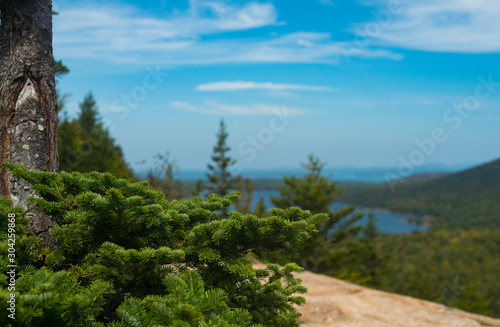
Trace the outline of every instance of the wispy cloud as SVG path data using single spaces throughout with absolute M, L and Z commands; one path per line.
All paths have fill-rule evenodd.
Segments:
M 228 12 L 222 17 L 213 12 L 213 15 L 203 9 L 211 8 L 215 1 L 199 2 L 196 7 L 184 12 L 176 11 L 167 17 L 161 18 L 146 16 L 133 7 L 96 5 L 81 7 L 68 8 L 61 12 L 54 23 L 56 31 L 61 33 L 78 30 L 84 34 L 96 36 L 98 32 L 105 32 L 99 39 L 107 36 L 109 32 L 114 36 L 128 36 L 137 41 L 141 38 L 148 40 L 155 40 L 180 38 L 195 39 L 202 35 L 225 32 L 251 29 L 269 25 L 277 24 L 277 10 L 272 4 L 249 2 Z M 106 38 L 108 42 L 113 40 Z
M 500 46 L 500 1 L 493 0 L 421 0 L 419 1 L 404 1 L 401 13 L 392 17 L 392 21 L 374 37 L 380 45 L 427 51 L 440 52 L 473 53 L 485 53 L 500 52 Z
M 302 115 L 307 113 L 307 111 L 302 109 L 281 106 L 277 105 L 261 104 L 237 105 L 227 104 L 223 104 L 213 101 L 206 101 L 201 105 L 197 105 L 179 101 L 175 101 L 170 104 L 172 108 L 185 111 L 209 115 L 236 115 L 240 116 L 259 115 L 275 115 L 278 113 L 288 115 Z
M 199 2 L 196 7 L 182 13 L 176 12 L 169 16 L 162 19 L 143 15 L 138 10 L 131 7 L 100 6 L 80 7 L 69 8 L 62 11 L 54 22 L 55 46 L 63 56 L 74 57 L 117 57 L 124 54 L 137 57 L 160 53 L 166 56 L 173 52 L 188 48 L 199 42 L 200 38 L 205 35 L 246 30 L 270 25 L 277 24 L 277 15 L 275 7 L 270 4 L 251 2 L 239 7 L 220 16 L 213 12 L 211 16 L 210 8 L 214 1 Z M 208 14 L 197 14 L 204 9 L 209 9 Z
M 330 33 L 304 32 L 299 31 L 283 34 L 256 33 L 242 37 L 236 32 L 267 26 L 279 26 L 277 10 L 271 3 L 247 2 L 236 4 L 222 14 L 214 1 L 193 1 L 190 10 L 172 12 L 168 17 L 160 18 L 146 15 L 135 8 L 98 5 L 83 7 L 68 7 L 54 20 L 54 46 L 56 55 L 61 59 L 85 58 L 96 59 L 119 64 L 147 64 L 154 63 L 172 65 L 195 65 L 235 63 L 320 63 L 335 64 L 345 56 L 347 50 L 352 44 L 333 40 Z M 388 50 L 365 48 L 356 53 L 356 57 L 401 59 L 401 55 Z
M 326 86 L 313 86 L 309 85 L 289 84 L 279 84 L 270 82 L 262 83 L 255 82 L 249 81 L 224 81 L 222 82 L 213 82 L 199 85 L 195 88 L 200 91 L 231 91 L 254 90 L 282 91 L 292 90 L 315 91 L 337 91 L 336 89 Z

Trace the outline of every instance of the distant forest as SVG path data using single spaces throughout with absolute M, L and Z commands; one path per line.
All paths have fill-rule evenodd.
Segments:
M 500 159 L 462 172 L 442 176 L 425 181 L 403 180 L 399 183 L 394 183 L 393 191 L 386 183 L 375 184 L 361 183 L 347 185 L 341 200 L 346 202 L 371 207 L 386 208 L 399 213 L 405 213 L 414 215 L 427 216 L 430 221 L 431 230 L 446 229 L 483 229 L 500 228 L 500 176 Z

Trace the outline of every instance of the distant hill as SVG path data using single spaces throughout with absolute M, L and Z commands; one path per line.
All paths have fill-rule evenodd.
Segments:
M 341 201 L 365 206 L 385 208 L 398 212 L 432 217 L 431 229 L 476 228 L 500 228 L 500 159 L 491 162 L 460 172 L 446 175 L 436 178 L 419 181 L 408 179 L 401 183 L 396 183 L 393 191 L 387 183 L 370 184 L 366 183 L 360 184 L 345 185 L 346 189 Z
M 410 183 L 423 182 L 432 180 L 444 177 L 450 174 L 446 173 L 437 172 L 435 173 L 426 173 L 416 174 L 409 176 L 405 178 L 405 182 Z

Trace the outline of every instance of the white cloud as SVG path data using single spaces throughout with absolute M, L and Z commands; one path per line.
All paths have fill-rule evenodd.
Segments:
M 172 108 L 185 111 L 209 115 L 236 115 L 240 116 L 259 115 L 274 115 L 278 114 L 285 115 L 298 115 L 307 114 L 306 110 L 301 109 L 275 105 L 263 104 L 235 105 L 223 104 L 213 101 L 207 101 L 203 102 L 203 105 L 195 105 L 188 103 L 179 101 L 175 101 L 170 104 Z
M 54 22 L 54 45 L 64 56 L 75 57 L 96 57 L 109 55 L 158 53 L 169 54 L 169 52 L 187 48 L 197 42 L 202 36 L 225 32 L 238 31 L 276 24 L 277 15 L 276 10 L 271 4 L 264 4 L 251 2 L 227 12 L 223 16 L 215 15 L 199 15 L 195 12 L 177 13 L 163 19 L 145 16 L 131 7 L 94 6 L 69 8 L 62 11 Z M 201 2 L 204 7 L 209 7 L 213 2 Z M 197 6 L 197 10 L 203 10 Z
M 196 11 L 175 12 L 168 17 L 158 18 L 145 16 L 132 7 L 124 7 L 102 6 L 78 7 L 66 9 L 60 13 L 54 23 L 57 32 L 65 32 L 77 30 L 86 34 L 86 29 L 102 32 L 114 33 L 125 36 L 131 34 L 130 38 L 146 37 L 150 39 L 157 39 L 162 38 L 171 39 L 175 37 L 196 38 L 201 35 L 205 35 L 220 32 L 243 30 L 276 24 L 277 16 L 276 8 L 270 4 L 251 2 L 227 12 L 223 15 L 199 14 L 197 11 L 203 11 L 203 8 L 211 8 L 215 2 L 207 1 L 196 7 Z
M 409 1 L 402 1 L 402 13 L 392 15 L 392 20 L 385 26 L 381 26 L 379 33 L 374 33 L 373 37 L 379 45 L 438 52 L 475 53 L 490 53 L 500 51 L 500 2 L 496 0 L 429 0 Z M 358 30 L 362 30 L 367 25 L 361 24 Z
M 330 33 L 296 32 L 285 34 L 263 34 L 259 37 L 234 38 L 240 34 L 233 34 L 229 37 L 227 33 L 267 26 L 279 25 L 276 8 L 271 3 L 247 2 L 220 10 L 222 2 L 208 1 L 193 1 L 190 10 L 172 13 L 170 16 L 161 18 L 145 16 L 142 12 L 130 7 L 97 6 L 81 7 L 66 7 L 54 21 L 54 47 L 56 55 L 63 59 L 97 59 L 119 64 L 131 64 L 196 65 L 234 63 L 322 63 L 335 64 L 346 55 L 359 57 L 401 59 L 401 55 L 385 50 L 364 48 L 348 51 L 356 45 L 352 43 L 333 41 Z
M 316 86 L 293 84 L 279 84 L 270 82 L 262 83 L 255 82 L 249 81 L 225 81 L 221 82 L 213 82 L 199 85 L 195 88 L 200 91 L 230 91 L 253 90 L 259 90 L 280 91 L 293 90 L 316 91 L 330 91 L 328 92 L 336 91 L 336 89 L 326 86 Z

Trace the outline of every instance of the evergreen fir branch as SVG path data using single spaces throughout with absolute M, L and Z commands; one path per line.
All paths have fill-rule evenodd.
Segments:
M 19 165 L 7 164 L 15 173 L 33 182 L 34 188 L 42 191 L 38 197 L 31 200 L 39 209 L 57 214 L 60 224 L 54 227 L 51 233 L 58 243 L 58 249 L 43 248 L 32 238 L 26 236 L 27 219 L 20 214 L 19 238 L 23 257 L 20 296 L 23 321 L 31 325 L 120 326 L 149 325 L 176 326 L 296 326 L 299 314 L 292 305 L 304 303 L 299 295 L 306 290 L 292 274 L 301 270 L 295 265 L 282 267 L 272 265 L 265 269 L 255 269 L 246 256 L 250 252 L 258 253 L 275 252 L 286 257 L 294 253 L 296 245 L 315 234 L 327 215 L 314 215 L 299 208 L 270 210 L 270 217 L 258 217 L 250 214 L 230 213 L 226 219 L 218 220 L 218 211 L 228 209 L 239 197 L 239 193 L 231 193 L 224 196 L 212 195 L 205 200 L 200 199 L 165 201 L 163 194 L 145 183 L 133 183 L 106 173 L 50 173 L 30 171 Z M 7 245 L 4 234 L 0 233 L 0 262 L 7 263 Z M 0 199 L 0 221 L 5 223 L 10 203 Z M 4 278 L 0 283 L 0 287 L 6 287 Z

